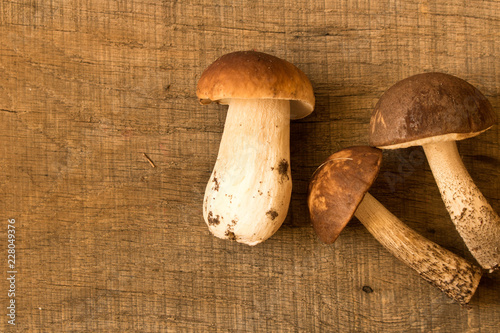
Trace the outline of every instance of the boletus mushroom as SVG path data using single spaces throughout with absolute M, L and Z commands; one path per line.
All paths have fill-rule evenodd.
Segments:
M 214 168 L 206 188 L 203 206 L 204 219 L 213 235 L 220 238 L 233 240 L 250 245 L 255 245 L 267 239 L 277 231 L 286 217 L 291 197 L 292 184 L 290 165 L 290 119 L 298 119 L 306 116 L 313 111 L 315 100 L 311 83 L 304 73 L 295 66 L 284 60 L 268 54 L 252 51 L 241 51 L 223 55 L 207 68 L 200 77 L 197 88 L 197 95 L 201 104 L 208 104 L 212 102 L 229 105 L 223 134 Z
M 481 268 L 425 238 L 407 226 L 391 213 L 378 201 L 367 192 L 378 175 L 383 155 L 379 149 L 366 146 L 357 146 L 343 149 L 330 156 L 314 173 L 309 185 L 308 205 L 312 224 L 316 233 L 323 242 L 329 244 L 335 241 L 348 222 L 355 216 L 382 245 L 397 258 L 416 271 L 427 281 L 438 288 L 451 298 L 462 304 L 468 303 L 472 297 L 478 285 L 482 275 Z
M 490 128 L 496 123 L 496 116 L 490 103 L 480 91 L 466 81 L 451 75 L 440 73 L 426 73 L 412 76 L 396 83 L 382 95 L 372 113 L 370 144 L 383 149 L 395 149 L 413 146 L 422 146 L 446 207 L 455 226 L 471 253 L 483 268 L 492 271 L 500 267 L 500 218 L 475 184 L 464 165 L 457 148 L 456 141 L 476 136 Z

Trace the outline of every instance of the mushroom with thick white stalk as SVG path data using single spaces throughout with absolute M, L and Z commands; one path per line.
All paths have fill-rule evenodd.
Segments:
M 250 51 L 241 51 L 227 54 L 219 58 L 202 73 L 197 88 L 197 95 L 202 105 L 214 102 L 229 105 L 224 129 L 215 166 L 206 188 L 203 206 L 204 219 L 209 229 L 216 237 L 233 240 L 250 245 L 255 245 L 271 237 L 279 228 L 286 217 L 291 197 L 292 184 L 290 165 L 290 119 L 298 119 L 306 116 L 313 111 L 315 100 L 311 83 L 304 73 L 289 62 L 265 53 Z
M 457 302 L 464 304 L 468 303 L 476 290 L 482 275 L 482 269 L 425 238 L 407 226 L 391 213 L 378 201 L 367 192 L 376 178 L 379 171 L 383 153 L 377 148 L 362 146 L 346 148 L 331 155 L 314 173 L 309 185 L 308 205 L 311 219 L 315 232 L 324 243 L 333 243 L 353 216 L 357 217 L 372 235 L 390 252 L 397 258 L 419 273 L 421 277 L 435 286 Z
M 386 91 L 379 100 L 372 113 L 370 144 L 383 149 L 394 149 L 420 145 L 422 146 L 446 207 L 455 226 L 471 253 L 483 268 L 492 271 L 500 267 L 500 218 L 477 187 L 465 167 L 457 149 L 456 141 L 472 137 L 484 132 L 495 124 L 497 119 L 491 104 L 481 92 L 466 81 L 451 75 L 440 73 L 426 73 L 415 75 L 398 82 Z

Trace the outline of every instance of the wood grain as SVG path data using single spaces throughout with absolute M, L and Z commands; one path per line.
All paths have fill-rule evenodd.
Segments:
M 497 332 L 500 325 L 500 274 L 484 276 L 469 309 L 457 305 L 384 250 L 356 220 L 348 226 L 333 245 L 322 245 L 311 229 L 306 204 L 307 184 L 314 169 L 335 150 L 355 144 L 367 144 L 370 113 L 381 93 L 395 82 L 418 72 L 440 71 L 456 75 L 475 85 L 488 97 L 496 110 L 500 110 L 500 3 L 496 1 L 322 1 L 187 1 L 5 0 L 0 2 L 0 240 L 4 261 L 1 276 L 7 275 L 7 219 L 16 218 L 16 328 L 6 323 L 8 280 L 0 282 L 1 332 L 176 332 L 180 331 L 317 332 Z M 255 248 L 213 238 L 202 220 L 203 191 L 214 165 L 226 115 L 224 106 L 199 106 L 194 91 L 200 74 L 218 55 L 251 48 L 284 58 L 305 71 L 314 86 L 317 102 L 314 114 L 291 125 L 292 202 L 285 224 L 272 238 Z M 371 193 L 410 227 L 456 254 L 472 259 L 448 217 L 429 168 L 419 148 L 384 153 L 384 165 Z M 467 169 L 494 209 L 500 211 L 499 125 L 483 134 L 458 144 Z

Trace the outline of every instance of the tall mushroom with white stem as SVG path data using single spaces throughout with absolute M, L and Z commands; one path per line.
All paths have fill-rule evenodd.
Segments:
M 199 80 L 197 88 L 197 95 L 201 104 L 208 104 L 212 102 L 229 105 L 224 129 L 215 166 L 206 188 L 203 206 L 204 219 L 211 233 L 219 238 L 233 240 L 250 245 L 256 245 L 272 236 L 279 228 L 286 217 L 291 197 L 292 184 L 290 165 L 290 119 L 297 119 L 305 117 L 313 111 L 315 100 L 311 83 L 304 73 L 289 62 L 265 53 L 250 51 L 240 51 L 227 54 L 219 58 L 204 71 Z
M 312 224 L 316 233 L 322 241 L 328 244 L 333 243 L 353 216 L 357 217 L 372 235 L 390 252 L 397 258 L 420 274 L 420 276 L 459 303 L 465 304 L 470 301 L 476 290 L 482 275 L 482 269 L 425 238 L 408 227 L 389 211 L 383 205 L 367 192 L 378 175 L 382 158 L 381 150 L 372 147 L 358 146 L 346 148 L 331 155 L 314 173 L 309 185 L 308 205 Z
M 500 268 L 500 218 L 482 194 L 467 171 L 458 152 L 455 141 L 473 137 L 487 130 L 495 124 L 497 119 L 491 104 L 480 91 L 465 81 L 451 75 L 440 73 L 426 73 L 412 76 L 397 83 L 386 91 L 379 100 L 372 113 L 370 144 L 383 149 L 395 149 L 421 145 L 424 151 L 446 207 L 455 226 L 471 253 L 483 268 L 491 271 Z

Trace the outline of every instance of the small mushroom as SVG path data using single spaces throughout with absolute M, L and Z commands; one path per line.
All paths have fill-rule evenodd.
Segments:
M 216 237 L 233 240 L 250 245 L 255 245 L 269 238 L 279 229 L 287 214 L 291 196 L 292 185 L 290 165 L 290 119 L 298 119 L 306 116 L 313 111 L 315 100 L 311 83 L 304 73 L 289 62 L 265 53 L 250 51 L 242 51 L 227 54 L 219 58 L 204 71 L 198 83 L 197 95 L 201 104 L 215 102 L 229 105 L 224 129 L 215 166 L 206 188 L 203 206 L 204 219 L 209 229 Z
M 314 173 L 309 185 L 308 206 L 313 227 L 316 233 L 323 242 L 329 244 L 335 241 L 343 229 L 354 215 L 383 246 L 397 258 L 416 271 L 426 280 L 456 301 L 462 304 L 468 303 L 472 297 L 478 285 L 482 275 L 482 269 L 425 238 L 408 227 L 395 216 L 386 209 L 383 205 L 367 192 L 378 175 L 382 158 L 382 153 L 379 149 L 365 146 L 358 146 L 344 149 L 330 156 Z
M 471 253 L 483 268 L 492 271 L 500 267 L 500 218 L 477 187 L 466 169 L 458 152 L 456 141 L 472 137 L 484 132 L 496 123 L 496 116 L 490 103 L 480 91 L 465 81 L 451 75 L 440 73 L 426 73 L 412 76 L 397 83 L 386 91 L 379 100 L 372 113 L 370 145 L 385 149 L 395 149 L 421 145 L 424 151 L 446 207 L 455 226 Z

